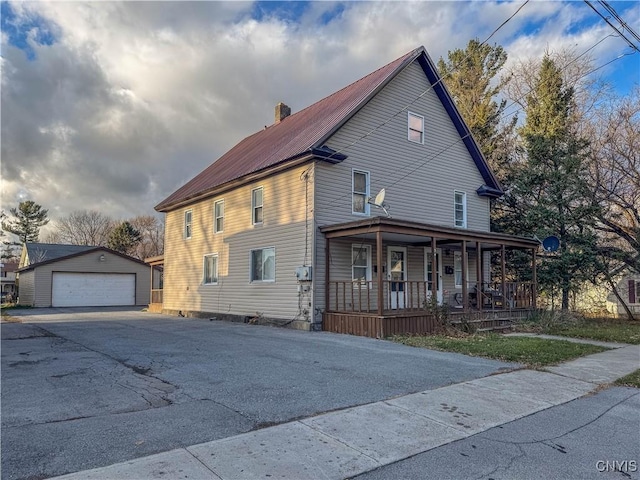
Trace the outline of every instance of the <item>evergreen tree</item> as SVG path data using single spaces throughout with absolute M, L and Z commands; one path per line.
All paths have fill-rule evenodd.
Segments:
M 578 289 L 583 282 L 592 279 L 596 272 L 596 236 L 593 229 L 598 206 L 592 202 L 588 185 L 587 150 L 588 143 L 577 134 L 572 115 L 573 101 L 573 88 L 563 85 L 560 68 L 546 55 L 541 65 L 534 89 L 527 100 L 526 122 L 519 132 L 524 144 L 526 160 L 516 169 L 512 186 L 505 203 L 511 210 L 501 219 L 502 227 L 513 234 L 536 235 L 540 238 L 550 235 L 556 235 L 561 243 L 556 253 L 543 255 L 538 268 L 538 278 L 541 290 L 552 294 L 560 290 L 562 309 L 569 309 L 569 293 Z
M 40 228 L 49 222 L 47 216 L 48 210 L 44 209 L 39 205 L 29 199 L 28 201 L 19 202 L 18 208 L 11 208 L 10 212 L 14 219 L 9 221 L 2 221 L 2 229 L 15 235 L 18 236 L 20 243 L 33 242 L 37 242 Z
M 113 229 L 109 237 L 108 243 L 108 247 L 121 253 L 130 254 L 141 240 L 142 237 L 140 232 L 133 227 L 127 220 Z
M 469 41 L 465 50 L 459 49 L 448 52 L 448 61 L 441 58 L 438 63 L 438 69 L 461 114 L 499 180 L 504 182 L 512 150 L 513 132 L 517 118 L 513 117 L 506 123 L 501 123 L 501 117 L 506 106 L 506 100 L 502 100 L 498 103 L 494 98 L 503 90 L 509 79 L 502 78 L 495 80 L 507 60 L 507 54 L 501 46 L 482 45 L 477 38 Z

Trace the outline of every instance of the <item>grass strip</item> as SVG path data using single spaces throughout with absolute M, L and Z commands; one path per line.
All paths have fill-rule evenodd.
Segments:
M 640 388 L 640 368 L 630 374 L 623 377 L 617 380 L 616 380 L 615 384 L 618 385 L 632 387 L 636 388 Z
M 460 337 L 455 337 L 439 335 L 425 336 L 394 336 L 389 340 L 411 346 L 426 348 L 494 359 L 502 361 L 520 363 L 532 368 L 556 364 L 583 356 L 601 352 L 608 349 L 595 345 L 574 343 L 562 340 L 554 340 L 526 337 L 506 337 L 499 334 L 490 333 L 488 334 L 477 334 Z

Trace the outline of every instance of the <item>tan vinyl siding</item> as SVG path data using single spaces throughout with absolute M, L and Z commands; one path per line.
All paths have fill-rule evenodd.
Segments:
M 252 316 L 260 314 L 268 318 L 292 319 L 300 314 L 295 268 L 304 264 L 306 247 L 307 265 L 312 263 L 312 245 L 313 175 L 308 175 L 308 185 L 303 174 L 313 166 L 308 165 L 295 168 L 168 213 L 166 217 L 164 280 L 164 309 Z M 250 257 L 252 249 L 275 247 L 276 282 L 250 282 Z M 218 254 L 218 285 L 203 285 L 203 259 L 205 254 Z M 252 226 L 251 191 L 258 187 L 263 187 L 263 224 Z M 224 231 L 219 233 L 213 233 L 214 202 L 224 199 Z M 192 210 L 192 238 L 183 239 L 184 213 L 187 209 Z M 310 294 L 300 301 L 302 307 L 310 311 Z M 305 204 L 307 222 L 305 226 Z
M 118 255 L 103 251 L 97 251 L 64 260 L 54 262 L 34 268 L 34 293 L 33 306 L 40 307 L 48 307 L 52 305 L 52 282 L 53 272 L 111 273 L 136 273 L 136 284 L 135 301 L 136 305 L 148 305 L 150 300 L 150 267 L 129 260 Z M 99 256 L 105 254 L 105 261 L 100 263 Z
M 33 306 L 34 298 L 35 278 L 34 271 L 27 271 L 19 273 L 19 304 L 24 305 L 28 305 Z
M 349 155 L 344 162 L 334 165 L 318 163 L 315 170 L 316 254 L 316 281 L 325 277 L 325 239 L 316 227 L 361 219 L 362 215 L 352 215 L 352 170 L 356 169 L 370 172 L 370 195 L 374 197 L 381 188 L 386 188 L 386 201 L 394 218 L 454 227 L 454 191 L 466 192 L 467 201 L 467 229 L 489 231 L 489 199 L 476 195 L 476 191 L 484 182 L 482 177 L 439 99 L 430 86 L 421 67 L 415 62 L 404 70 L 326 142 L 329 147 Z M 408 105 L 409 111 L 425 118 L 424 144 L 410 142 L 407 137 L 408 113 L 398 111 Z M 415 267 L 410 269 L 409 279 L 414 280 L 416 275 L 424 275 L 424 270 L 416 269 L 421 255 L 410 248 L 408 253 L 409 261 Z M 318 281 L 315 286 L 317 307 L 324 308 L 324 286 Z M 444 276 L 444 288 L 453 291 L 453 276 Z M 475 261 L 469 261 L 469 277 L 475 279 Z M 371 206 L 371 216 L 384 214 L 381 210 Z M 453 265 L 453 254 L 450 259 L 443 259 Z M 425 95 L 416 101 L 417 97 L 426 91 Z M 388 120 L 387 124 L 379 128 L 380 124 Z M 332 279 L 338 280 L 333 270 Z M 361 138 L 375 129 L 372 134 Z

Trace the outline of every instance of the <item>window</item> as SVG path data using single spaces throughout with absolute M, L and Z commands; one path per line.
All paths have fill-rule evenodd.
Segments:
M 454 224 L 456 227 L 465 228 L 467 227 L 466 196 L 466 193 L 457 191 L 454 191 Z
M 352 175 L 352 213 L 367 215 L 369 214 L 369 206 L 367 199 L 370 193 L 369 172 L 353 170 Z
M 210 254 L 204 256 L 203 279 L 203 284 L 218 284 L 218 254 Z
M 192 232 L 192 210 L 187 210 L 186 212 L 185 210 L 184 221 L 184 238 L 187 239 L 191 238 Z
M 454 254 L 454 282 L 455 288 L 462 288 L 462 253 L 457 250 Z M 466 275 L 467 281 L 469 277 L 468 270 L 468 261 L 467 262 L 467 268 Z M 467 258 L 468 259 L 468 255 Z
M 640 297 L 640 282 L 637 282 L 631 278 L 628 282 L 628 299 L 630 304 L 634 304 L 638 301 L 638 297 Z
M 419 115 L 408 112 L 408 141 L 424 144 L 424 117 Z
M 224 200 L 219 200 L 214 203 L 214 233 L 218 233 L 223 232 L 224 224 Z
M 355 283 L 359 282 L 361 284 L 367 281 L 371 281 L 371 247 L 367 245 L 352 245 L 352 281 Z
M 252 224 L 263 224 L 263 189 L 264 188 L 260 187 L 252 190 Z
M 251 251 L 251 281 L 275 281 L 275 248 L 271 247 L 272 248 L 257 249 Z

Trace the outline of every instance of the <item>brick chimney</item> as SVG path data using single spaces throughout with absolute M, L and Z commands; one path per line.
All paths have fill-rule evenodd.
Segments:
M 281 102 L 276 105 L 275 110 L 275 124 L 277 124 L 281 122 L 284 118 L 288 117 L 291 113 L 291 109 L 285 104 Z

